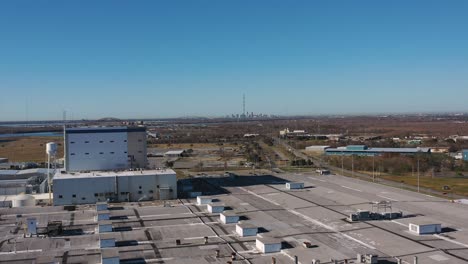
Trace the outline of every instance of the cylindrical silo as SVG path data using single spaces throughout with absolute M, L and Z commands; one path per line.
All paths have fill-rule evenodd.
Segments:
M 54 142 L 50 142 L 46 144 L 46 153 L 51 156 L 52 156 L 56 155 L 57 151 L 57 144 Z
M 12 207 L 20 207 L 31 206 L 35 206 L 36 204 L 35 198 L 33 196 L 25 194 L 20 194 L 13 198 L 12 203 Z

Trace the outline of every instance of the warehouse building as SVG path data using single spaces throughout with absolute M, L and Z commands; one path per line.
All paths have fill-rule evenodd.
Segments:
M 132 202 L 157 199 L 164 200 L 177 198 L 177 183 L 176 174 L 173 170 L 168 169 L 164 170 L 105 171 L 83 172 L 70 172 L 60 171 L 55 174 L 53 191 L 54 197 L 54 205 L 87 204 L 106 201 L 122 202 L 127 201 Z
M 321 153 L 325 152 L 326 149 L 330 148 L 330 146 L 323 146 L 316 145 L 312 146 L 309 146 L 305 148 L 305 151 L 310 152 L 317 152 Z
M 462 152 L 462 156 L 464 161 L 468 161 L 468 149 L 464 149 Z
M 65 167 L 66 171 L 110 170 L 117 170 L 133 168 L 144 168 L 147 166 L 146 145 L 146 127 L 81 127 L 79 128 L 66 128 L 64 133 L 65 153 Z
M 431 148 L 370 148 L 365 145 L 349 145 L 345 147 L 333 148 L 329 148 L 325 150 L 325 155 L 335 155 L 342 156 L 340 155 L 349 156 L 353 155 L 360 156 L 381 156 L 385 154 L 413 155 L 418 154 L 431 154 Z

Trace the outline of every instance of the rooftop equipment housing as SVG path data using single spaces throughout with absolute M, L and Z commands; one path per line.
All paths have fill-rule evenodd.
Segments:
M 285 184 L 286 189 L 290 190 L 293 189 L 303 189 L 304 187 L 304 183 L 294 182 L 289 182 Z
M 236 214 L 231 212 L 222 212 L 220 215 L 220 219 L 222 223 L 227 224 L 236 223 L 238 222 L 240 217 Z
M 281 251 L 282 245 L 281 241 L 279 239 L 268 237 L 257 237 L 256 242 L 256 247 L 260 252 L 265 253 L 272 253 Z
M 213 204 L 208 204 L 207 207 L 208 212 L 213 213 L 222 213 L 224 211 L 225 207 L 225 205 L 221 203 L 211 203 Z
M 105 248 L 101 249 L 101 264 L 119 264 L 120 262 L 119 253 L 117 249 L 115 248 Z
M 239 236 L 243 237 L 252 236 L 256 236 L 258 232 L 258 227 L 252 224 L 246 223 L 240 223 L 236 225 L 236 232 Z
M 96 204 L 96 211 L 104 211 L 108 210 L 108 206 L 107 202 L 99 202 L 97 203 Z
M 203 196 L 197 196 L 197 205 L 204 205 L 212 203 L 212 199 L 213 200 L 211 197 Z
M 100 248 L 111 248 L 115 247 L 116 243 L 116 241 L 115 237 L 113 233 L 105 233 L 99 235 Z
M 112 222 L 108 220 L 101 220 L 99 221 L 98 222 L 98 233 L 102 233 L 113 232 Z
M 410 223 L 409 226 L 409 231 L 416 234 L 420 235 L 431 234 L 436 234 L 441 232 L 441 224 L 428 222 L 422 222 L 420 223 L 415 223 L 417 224 Z
M 97 221 L 106 220 L 110 220 L 110 215 L 109 211 L 105 210 L 107 211 L 99 211 L 97 214 Z

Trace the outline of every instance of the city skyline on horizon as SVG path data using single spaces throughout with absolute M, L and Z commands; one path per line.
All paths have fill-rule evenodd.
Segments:
M 222 3 L 213 0 L 200 3 L 143 1 L 139 3 L 104 1 L 98 3 L 91 1 L 38 3 L 34 1 L 0 2 L 0 29 L 4 33 L 0 48 L 0 121 L 61 120 L 63 111 L 67 110 L 69 119 L 132 118 L 220 117 L 242 113 L 242 94 L 246 94 L 246 111 L 271 115 L 295 116 L 300 115 L 364 115 L 422 113 L 467 113 L 468 90 L 468 35 L 463 33 L 468 22 L 468 3 L 464 1 L 445 3 L 434 1 L 394 1 L 390 3 L 367 1 L 356 3 L 342 3 L 298 1 L 293 5 L 279 1 Z

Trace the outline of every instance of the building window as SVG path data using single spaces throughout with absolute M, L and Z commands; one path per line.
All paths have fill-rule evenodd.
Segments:
M 124 142 L 127 142 L 127 140 L 124 140 Z
M 139 186 L 139 189 L 142 189 L 142 186 Z
M 73 194 L 72 197 L 75 198 L 76 198 L 76 194 Z
M 142 194 L 142 191 L 138 191 L 138 194 Z
M 113 139 L 112 141 L 111 139 L 110 143 L 114 143 Z
M 97 197 L 98 197 L 98 193 L 94 193 L 94 196 Z
M 142 153 L 142 151 L 138 151 L 138 153 Z
M 85 155 L 89 155 L 89 153 L 85 153 Z
M 105 154 L 102 152 L 98 153 L 101 154 Z
M 69 154 L 72 156 L 73 156 L 76 154 L 74 153 Z
M 76 142 L 72 141 L 69 143 L 73 144 Z
M 82 200 L 86 200 L 86 198 L 84 197 L 82 197 Z
M 110 154 L 114 154 L 114 152 L 110 152 Z
M 154 193 L 154 191 L 153 190 L 149 190 L 149 193 Z
M 142 142 L 141 138 L 140 140 L 139 138 L 138 142 Z
M 59 195 L 58 198 L 63 198 L 63 195 Z
M 103 143 L 105 141 L 99 141 L 99 143 Z
M 85 143 L 89 143 L 89 141 L 85 141 Z
M 127 154 L 127 151 L 124 151 L 125 154 Z

